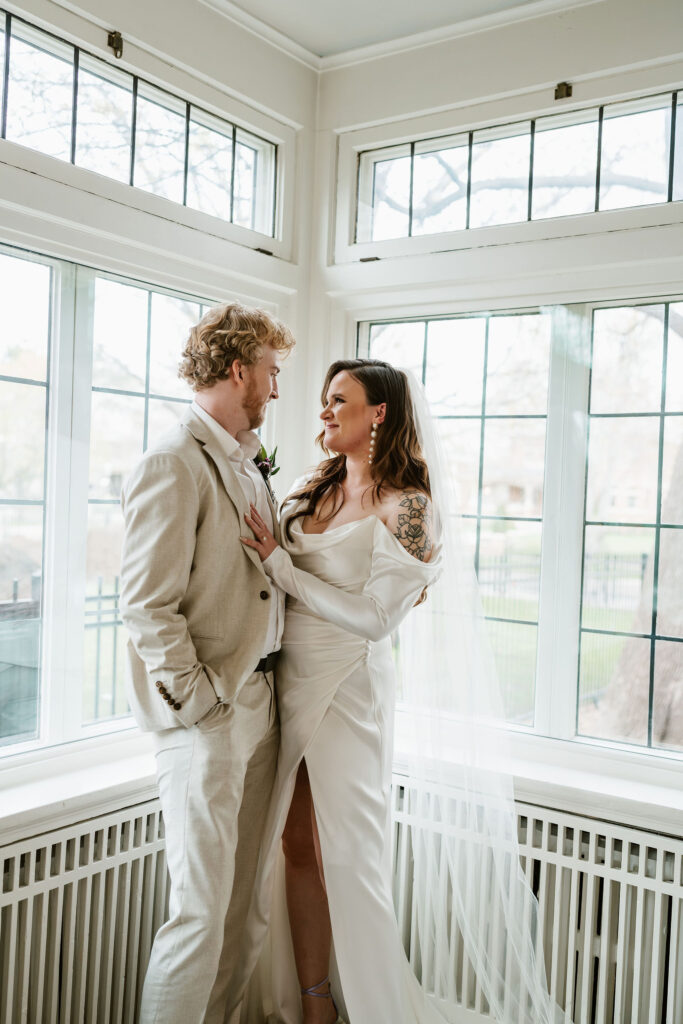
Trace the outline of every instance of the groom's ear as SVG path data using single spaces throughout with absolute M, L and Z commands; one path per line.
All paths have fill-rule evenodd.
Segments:
M 239 359 L 235 359 L 232 363 L 230 369 L 230 374 L 236 383 L 240 383 L 244 381 L 244 366 Z

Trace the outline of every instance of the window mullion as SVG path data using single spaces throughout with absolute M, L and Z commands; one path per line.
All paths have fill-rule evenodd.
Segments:
M 76 738 L 81 734 L 83 678 L 88 499 L 93 341 L 95 272 L 89 268 L 77 267 L 74 297 L 73 356 L 76 371 L 73 375 L 71 448 L 68 499 L 68 524 L 63 535 L 67 536 L 68 564 L 65 604 L 66 663 L 67 689 L 63 703 L 63 727 L 65 740 Z
M 70 690 L 71 682 L 67 661 L 69 577 L 69 550 L 63 539 L 69 532 L 70 506 L 70 486 L 72 446 L 70 439 L 74 376 L 74 300 L 76 285 L 75 267 L 67 262 L 54 266 L 52 281 L 51 354 L 48 438 L 47 442 L 45 572 L 41 686 L 41 741 L 50 744 L 61 742 L 69 738 L 65 728 L 64 709 L 74 701 Z
M 544 495 L 544 529 L 541 566 L 538 659 L 536 698 L 536 732 L 570 740 L 575 735 L 576 693 L 581 579 L 582 522 L 586 451 L 586 429 L 590 332 L 590 310 L 579 304 L 551 308 L 552 330 L 546 450 L 546 465 Z

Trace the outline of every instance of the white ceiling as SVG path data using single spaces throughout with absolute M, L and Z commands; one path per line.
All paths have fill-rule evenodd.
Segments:
M 536 0 L 422 0 L 418 3 L 413 0 L 283 0 L 232 0 L 230 7 L 240 10 L 251 19 L 256 19 L 318 57 L 328 57 L 367 46 L 385 43 L 422 33 L 459 25 L 472 19 L 498 15 L 534 4 Z

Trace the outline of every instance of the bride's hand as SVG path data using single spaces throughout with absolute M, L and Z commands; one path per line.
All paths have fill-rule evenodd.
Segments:
M 253 504 L 250 505 L 251 515 L 245 515 L 245 521 L 255 535 L 255 539 L 240 537 L 242 543 L 256 550 L 261 560 L 264 561 L 278 546 L 278 545 L 272 533 L 266 525 Z

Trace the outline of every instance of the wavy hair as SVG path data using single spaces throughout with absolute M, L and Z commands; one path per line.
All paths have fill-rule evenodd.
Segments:
M 416 489 L 431 497 L 428 470 L 420 448 L 406 373 L 383 361 L 366 359 L 337 360 L 328 369 L 322 389 L 321 400 L 324 407 L 331 381 L 338 373 L 345 371 L 363 386 L 368 406 L 386 403 L 385 418 L 376 436 L 375 454 L 371 465 L 373 500 L 379 500 L 383 490 L 388 488 L 397 490 Z M 304 502 L 301 508 L 288 518 L 286 525 L 287 536 L 291 539 L 290 527 L 295 519 L 311 515 L 326 497 L 333 496 L 332 510 L 322 520 L 326 522 L 333 518 L 343 504 L 342 484 L 347 475 L 345 454 L 331 456 L 324 444 L 324 429 L 315 440 L 329 457 L 319 464 L 312 477 L 300 488 L 291 495 L 291 500 Z
M 217 381 L 228 378 L 233 361 L 238 360 L 247 365 L 253 365 L 259 361 L 266 344 L 286 354 L 295 346 L 295 339 L 286 325 L 263 310 L 247 307 L 235 302 L 211 308 L 192 329 L 182 353 L 182 359 L 179 365 L 178 376 L 186 381 L 194 391 L 212 387 Z

